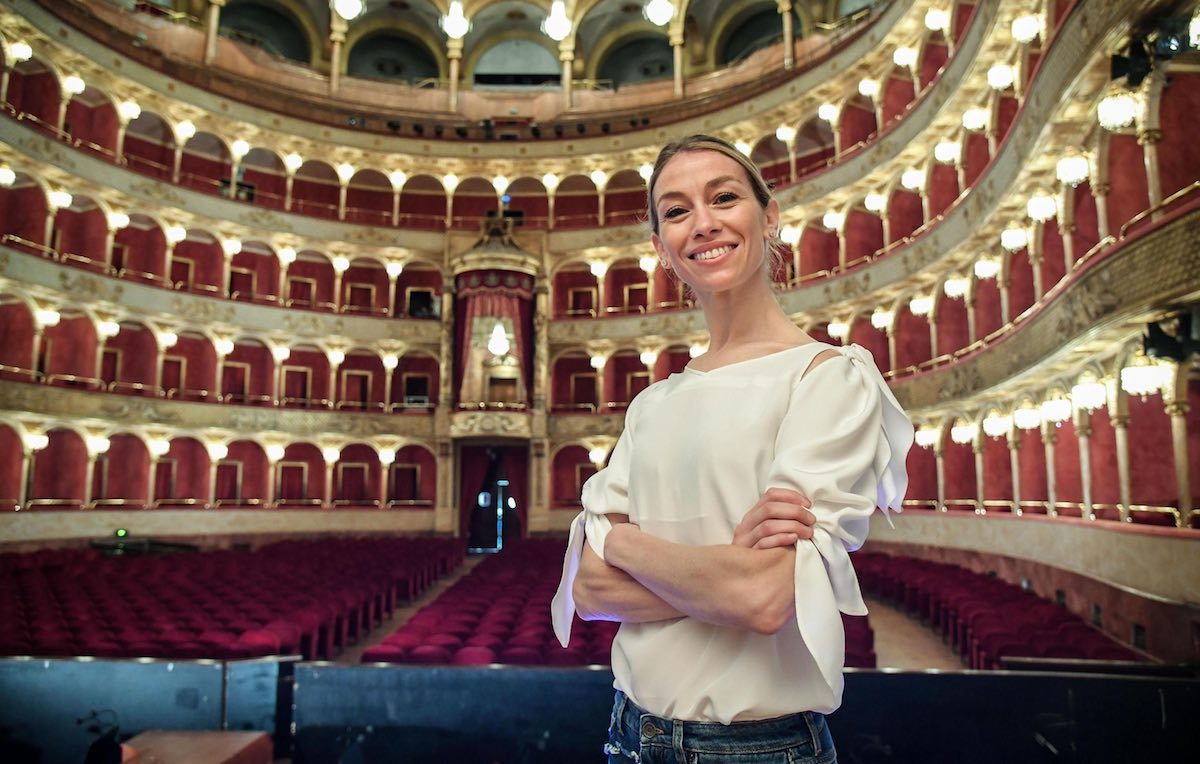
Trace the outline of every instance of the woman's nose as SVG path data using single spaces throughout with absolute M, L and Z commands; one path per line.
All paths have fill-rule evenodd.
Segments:
M 700 207 L 694 212 L 692 217 L 693 227 L 693 237 L 705 236 L 717 229 L 718 225 L 717 220 L 706 207 Z

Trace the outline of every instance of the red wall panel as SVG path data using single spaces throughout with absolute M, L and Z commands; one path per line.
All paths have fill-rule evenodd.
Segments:
M 944 468 L 945 498 L 950 499 L 976 499 L 975 468 L 974 455 L 970 444 L 956 444 L 947 437 L 944 454 Z
M 963 177 L 965 185 L 968 189 L 973 186 L 990 162 L 990 153 L 988 140 L 985 134 L 977 132 L 971 132 L 966 134 L 963 163 Z
M 30 498 L 71 499 L 83 500 L 87 460 L 87 450 L 83 439 L 74 431 L 63 429 L 54 429 L 48 432 L 49 443 L 46 448 L 35 453 Z
M 15 303 L 0 304 L 0 364 L 25 369 L 33 369 L 32 344 L 34 324 L 32 315 L 25 303 Z
M 1132 499 L 1133 503 L 1160 506 L 1177 505 L 1177 500 L 1170 420 L 1164 411 L 1161 396 L 1147 396 L 1144 401 L 1135 396 L 1129 396 L 1129 441 Z
M 41 187 L 31 185 L 18 188 L 0 188 L 0 233 L 11 234 L 34 243 L 46 244 L 47 201 Z
M 966 346 L 969 342 L 967 316 L 965 302 L 961 299 L 953 299 L 942 295 L 937 298 L 939 302 L 936 322 L 939 354 L 948 354 Z
M 836 232 L 824 230 L 813 223 L 808 225 L 803 229 L 799 243 L 800 249 L 800 277 L 804 278 L 823 271 L 827 271 L 837 267 L 839 260 L 839 241 Z
M 883 219 L 879 216 L 861 209 L 851 209 L 847 215 L 843 233 L 846 244 L 846 261 L 848 265 L 859 259 L 873 255 L 884 247 Z
M 907 69 L 896 69 L 890 77 L 888 77 L 883 86 L 882 99 L 883 122 L 885 126 L 894 121 L 901 119 L 907 112 L 909 106 L 915 99 L 915 89 L 913 81 Z
M 909 236 L 924 223 L 924 211 L 920 195 L 914 192 L 896 188 L 892 193 L 887 209 L 889 224 L 888 231 L 891 241 L 897 241 Z
M 73 375 L 89 378 L 95 377 L 97 360 L 97 336 L 91 320 L 84 315 L 71 318 L 63 317 L 56 326 L 45 329 L 43 336 L 43 349 L 49 358 L 45 370 L 48 375 L 53 374 Z
M 958 199 L 960 192 L 958 181 L 958 171 L 954 164 L 935 163 L 931 170 L 927 191 L 931 217 L 942 213 Z
M 1200 74 L 1172 69 L 1169 79 L 1169 83 L 1163 91 L 1159 114 L 1162 138 L 1158 146 L 1159 167 L 1162 197 L 1165 198 L 1200 178 L 1200 142 L 1195 139 L 1196 114 L 1200 112 Z
M 1116 236 L 1124 223 L 1149 207 L 1148 186 L 1146 177 L 1142 147 L 1138 144 L 1135 135 L 1109 134 L 1109 154 L 1108 175 L 1111 189 L 1107 197 L 1109 232 Z
M 131 434 L 121 433 L 110 436 L 110 448 L 104 455 L 105 490 L 102 495 L 93 498 L 121 499 L 147 501 L 149 466 L 149 454 L 145 445 L 141 439 Z
M 0 504 L 0 510 L 7 511 L 11 510 L 15 504 L 21 501 L 24 497 L 19 495 L 22 469 L 23 444 L 21 438 L 13 428 L 5 424 L 0 423 Z

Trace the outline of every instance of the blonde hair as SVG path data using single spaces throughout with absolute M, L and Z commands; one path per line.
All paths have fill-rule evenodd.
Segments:
M 657 208 L 654 202 L 654 188 L 666 164 L 677 155 L 690 152 L 713 151 L 723 155 L 739 164 L 745 173 L 754 196 L 760 207 L 765 210 L 774 197 L 770 187 L 755 164 L 733 145 L 721 138 L 704 134 L 692 134 L 668 143 L 660 150 L 647 185 L 648 218 L 652 232 L 658 235 L 660 226 Z M 768 280 L 772 280 L 773 275 L 783 263 L 782 243 L 776 231 L 763 241 L 768 253 L 769 266 Z

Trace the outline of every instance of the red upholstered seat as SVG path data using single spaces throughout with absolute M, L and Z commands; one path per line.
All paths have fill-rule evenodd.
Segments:
M 454 654 L 453 661 L 454 665 L 486 665 L 494 663 L 497 659 L 494 651 L 486 647 L 476 646 L 466 646 L 461 648 Z

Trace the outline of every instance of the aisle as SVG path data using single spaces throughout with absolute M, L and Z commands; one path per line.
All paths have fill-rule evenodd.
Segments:
M 875 635 L 875 648 L 878 668 L 962 670 L 967 667 L 953 650 L 941 640 L 940 634 L 882 600 L 866 595 L 865 599 L 869 612 L 869 620 Z
M 457 569 L 438 581 L 415 600 L 397 607 L 391 617 L 372 630 L 362 639 L 351 645 L 335 658 L 335 663 L 355 665 L 359 663 L 362 655 L 365 650 L 380 643 L 383 639 L 409 620 L 416 611 L 433 601 L 443 592 L 468 573 L 488 556 L 484 555 L 468 555 L 463 564 Z

